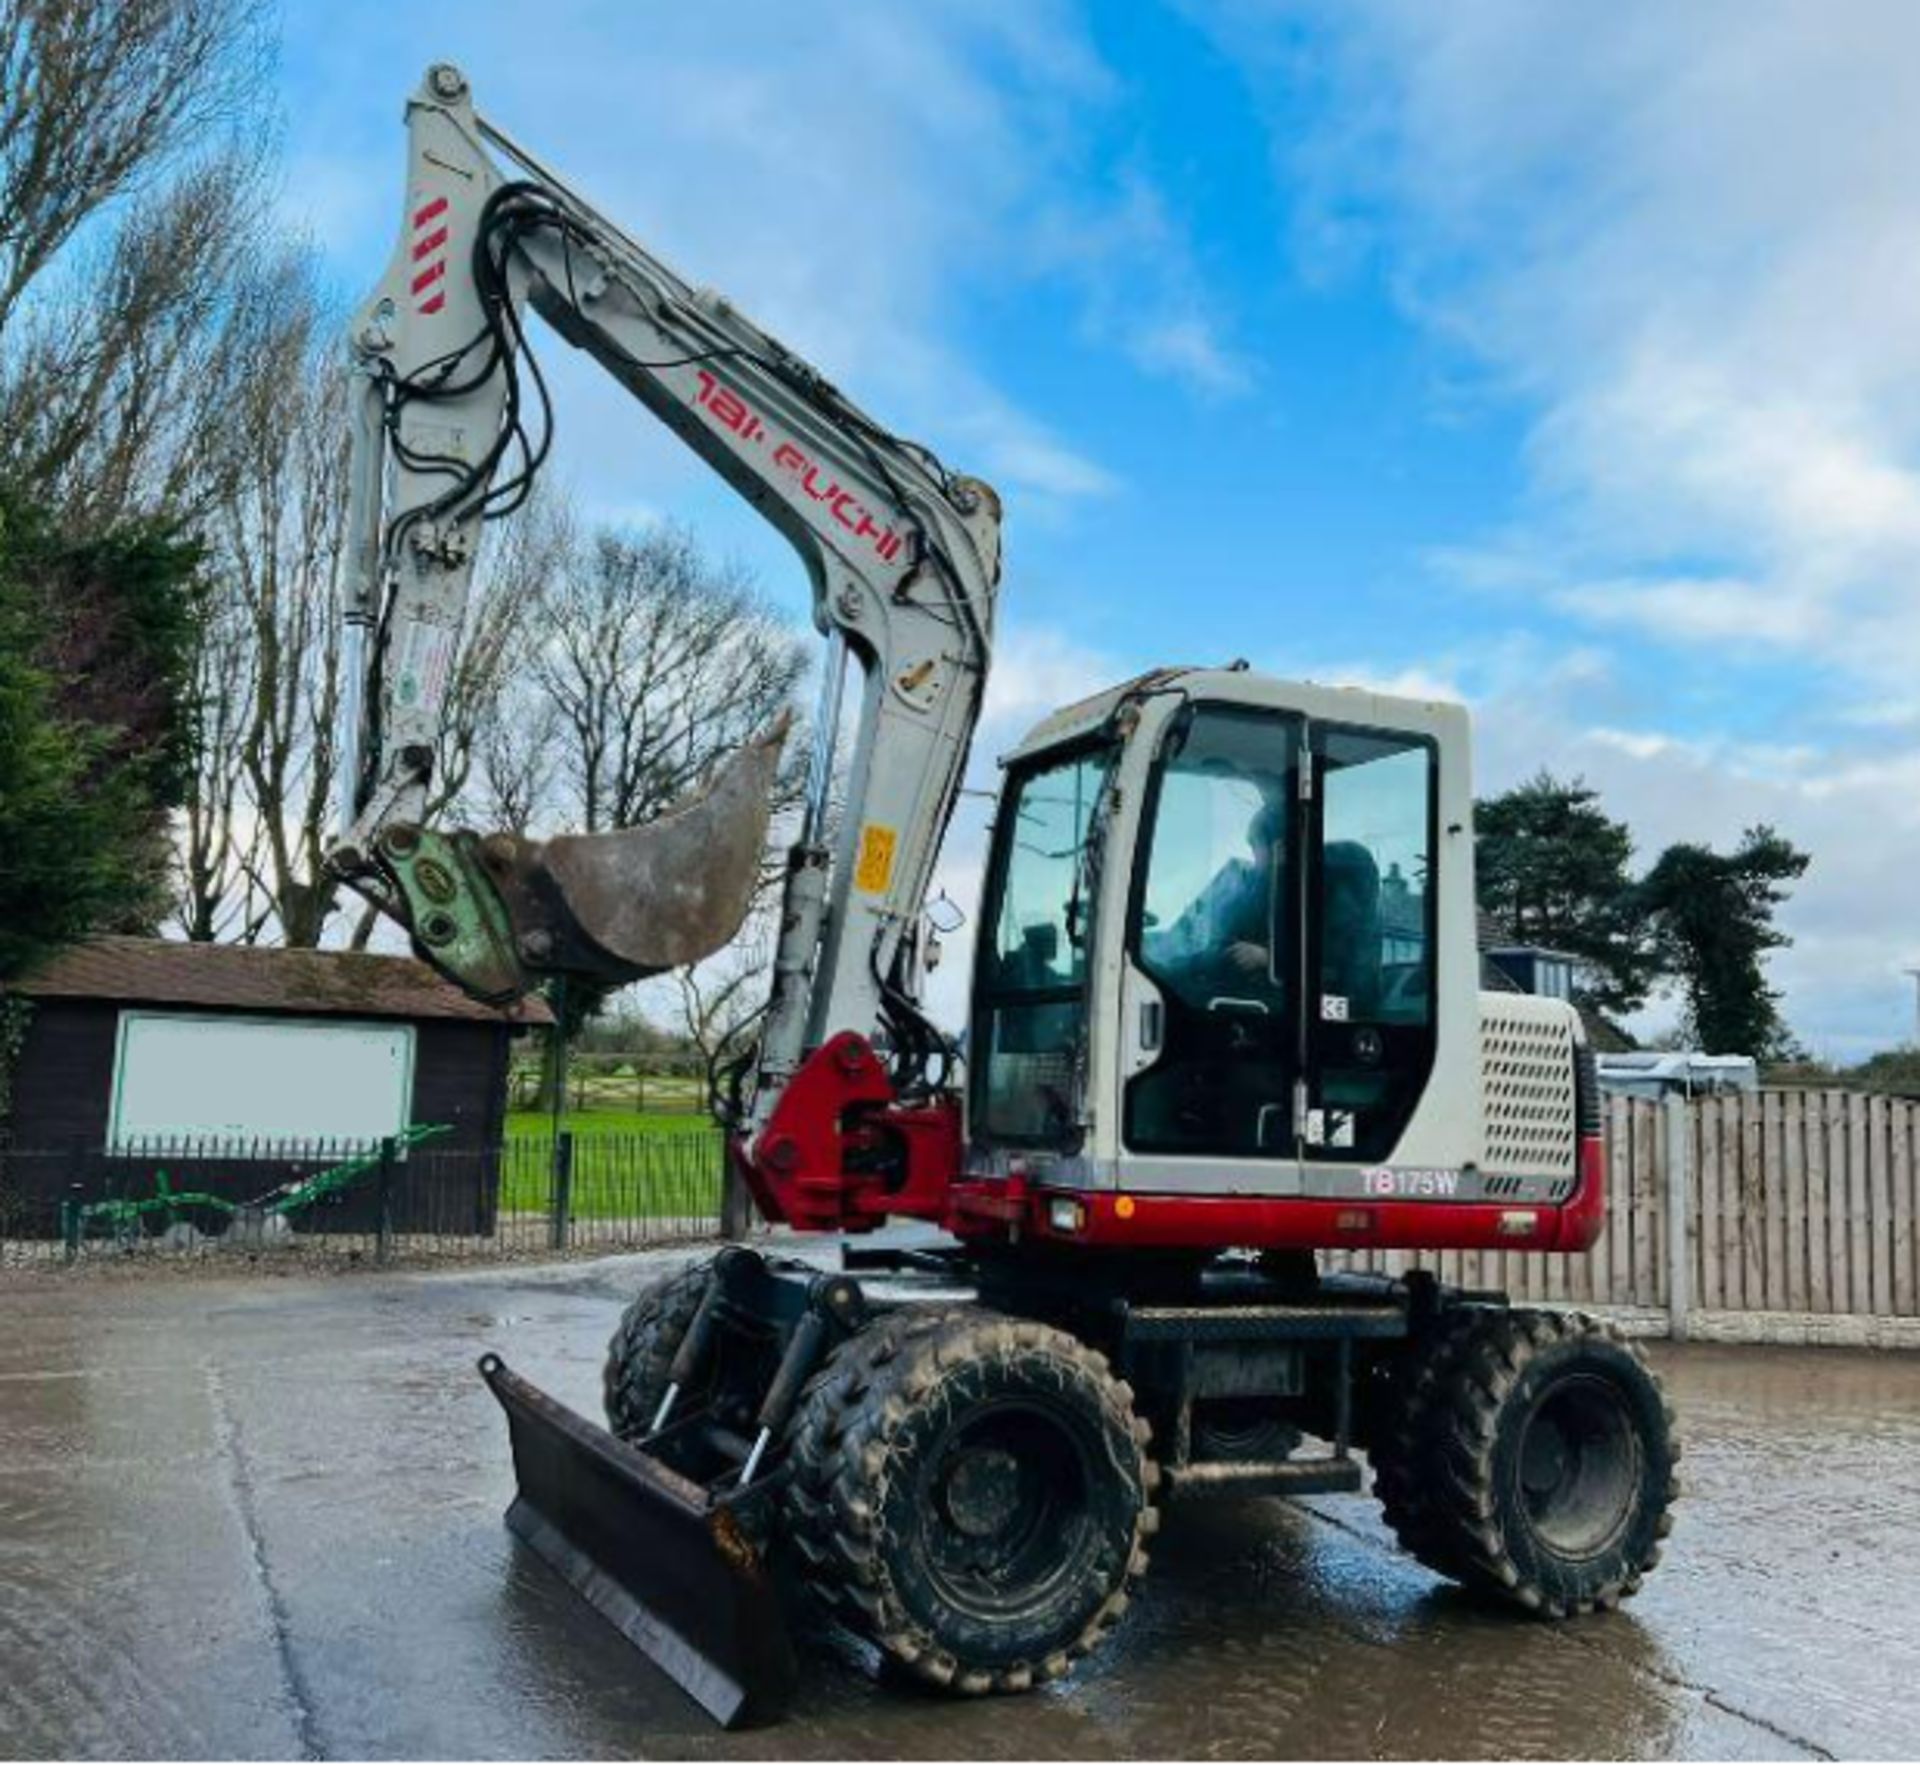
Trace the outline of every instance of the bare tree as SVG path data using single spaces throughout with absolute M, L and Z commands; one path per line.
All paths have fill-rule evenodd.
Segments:
M 281 341 L 284 280 L 296 272 L 274 243 L 265 200 L 269 136 L 262 117 L 269 51 L 253 10 L 237 0 L 0 0 L 0 471 L 49 500 L 69 528 L 99 527 L 135 510 L 193 516 L 210 506 L 241 461 L 230 446 L 229 408 Z
M 658 816 L 694 787 L 718 759 L 756 737 L 790 706 L 807 666 L 806 651 L 757 595 L 744 569 L 712 563 L 688 530 L 665 525 L 636 535 L 603 529 L 559 582 L 546 607 L 546 635 L 531 664 L 537 681 L 558 715 L 561 737 L 558 811 L 587 832 L 638 825 Z
M 745 935 L 733 946 L 703 963 L 673 972 L 678 1008 L 676 1027 L 710 1070 L 760 1009 L 768 957 L 764 939 Z
M 249 388 L 274 375 L 305 317 L 286 296 L 308 273 L 281 245 L 267 215 L 272 15 L 247 0 L 0 0 L 0 474 L 71 535 L 127 531 L 127 516 L 155 515 L 193 530 L 247 461 L 234 411 Z M 198 936 L 220 935 L 259 918 L 243 875 L 253 824 L 234 810 L 241 794 L 239 680 L 215 659 L 230 649 L 237 623 L 216 588 L 203 611 L 210 633 L 195 658 L 201 748 L 179 820 L 179 918 Z M 123 650 L 74 664 L 96 687 L 128 654 Z M 148 682 L 121 682 L 125 702 L 152 696 Z
M 484 826 L 525 836 L 539 822 L 547 819 L 554 796 L 561 737 L 559 712 L 534 682 L 522 675 L 508 684 L 477 734 L 478 770 L 475 797 L 476 817 Z
M 272 68 L 270 40 L 253 0 L 5 0 L 0 6 L 0 332 L 4 332 L 32 285 L 96 214 L 119 199 L 140 195 L 257 108 Z
M 252 941 L 269 936 L 297 947 L 317 945 L 335 905 L 336 889 L 322 862 L 331 816 L 342 690 L 334 582 L 344 529 L 345 367 L 335 346 L 337 319 L 311 275 L 289 274 L 283 281 L 272 349 L 263 348 L 222 419 L 235 464 L 203 520 L 213 597 L 201 636 L 202 741 L 198 769 L 177 842 L 177 920 L 188 936 Z
M 252 653 L 249 623 L 233 595 L 218 592 L 202 628 L 193 681 L 198 717 L 195 770 L 177 826 L 175 920 L 189 941 L 254 942 L 272 911 L 251 880 L 260 873 L 259 825 L 246 800 L 242 737 L 252 702 Z
M 337 885 L 325 869 L 324 856 L 332 818 L 342 693 L 340 621 L 336 615 L 335 578 L 344 537 L 346 450 L 346 374 L 334 351 L 309 344 L 307 368 L 282 389 L 277 425 L 262 428 L 260 465 L 225 507 L 222 526 L 233 582 L 252 624 L 253 699 L 242 751 L 251 809 L 258 819 L 264 860 L 254 879 L 272 902 L 280 941 L 295 947 L 316 947 L 337 901 Z
M 463 806 L 492 826 L 522 831 L 536 812 L 549 782 L 551 707 L 516 703 L 532 683 L 525 666 L 541 640 L 548 602 L 578 549 L 578 517 L 565 491 L 543 482 L 512 520 L 490 528 L 476 571 L 460 648 L 447 695 L 428 814 L 430 818 L 462 803 L 472 785 L 481 801 Z M 503 790 L 510 813 L 500 816 L 485 813 Z M 496 759 L 504 776 L 490 777 Z
M 759 597 L 743 569 L 713 564 L 685 528 L 661 527 L 636 534 L 604 529 L 570 548 L 542 606 L 539 641 L 530 649 L 529 684 L 502 704 L 512 714 L 487 733 L 487 792 L 513 825 L 607 831 L 654 820 L 692 790 L 718 761 L 765 730 L 792 702 L 808 663 L 805 648 Z M 574 984 L 557 1001 L 561 1033 L 551 1038 L 542 1079 L 542 1098 L 552 1098 L 564 1082 L 565 1041 L 606 1004 L 607 989 Z M 798 769 L 792 763 L 783 774 L 776 813 L 797 796 Z M 710 1005 L 717 981 L 703 975 L 681 983 Z M 744 974 L 726 992 L 744 1002 L 751 974 Z
M 673 972 L 678 1004 L 678 1028 L 699 1055 L 710 1086 L 724 1085 L 723 1069 L 741 1050 L 741 1042 L 765 1003 L 765 979 L 771 962 L 769 917 L 763 905 L 739 940 L 709 961 Z M 721 1234 L 729 1239 L 743 1237 L 751 1221 L 751 1199 L 730 1160 L 722 1183 Z

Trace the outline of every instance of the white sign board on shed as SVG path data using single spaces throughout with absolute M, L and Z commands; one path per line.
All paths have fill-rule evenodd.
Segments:
M 121 1013 L 111 1112 L 110 1146 L 118 1151 L 143 1143 L 218 1138 L 285 1146 L 330 1142 L 370 1143 L 403 1130 L 409 1120 L 414 1052 L 414 1027 L 400 1023 L 127 1010 Z

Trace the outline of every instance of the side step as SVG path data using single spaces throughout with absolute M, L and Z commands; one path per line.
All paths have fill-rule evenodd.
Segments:
M 1404 1305 L 1352 1304 L 1246 1304 L 1131 1307 L 1124 1312 L 1123 1329 L 1128 1342 L 1233 1342 L 1254 1341 L 1325 1342 L 1399 1339 L 1408 1333 L 1407 1313 Z
M 1284 1461 L 1210 1461 L 1163 1469 L 1162 1497 L 1170 1502 L 1360 1492 L 1363 1476 L 1358 1459 L 1336 1455 Z

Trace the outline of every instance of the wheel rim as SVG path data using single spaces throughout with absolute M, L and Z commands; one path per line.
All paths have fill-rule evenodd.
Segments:
M 977 1617 L 1004 1620 L 1037 1611 L 1077 1581 L 1096 1544 L 1089 1503 L 1093 1472 L 1088 1443 L 1070 1419 L 1034 1403 L 1007 1400 L 977 1409 L 947 1435 L 918 1481 L 918 1511 L 927 1573 L 944 1601 Z
M 1638 1435 L 1625 1396 L 1612 1381 L 1587 1374 L 1565 1379 L 1550 1387 L 1533 1407 L 1522 1432 L 1516 1466 L 1520 1497 L 1533 1532 L 1561 1557 L 1591 1557 L 1608 1547 L 1628 1524 L 1636 1504 L 1640 1463 Z

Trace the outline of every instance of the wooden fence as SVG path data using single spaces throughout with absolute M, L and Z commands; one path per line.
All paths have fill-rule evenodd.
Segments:
M 1353 1264 L 1396 1272 L 1423 1262 L 1450 1283 L 1504 1289 L 1517 1299 L 1662 1311 L 1678 1336 L 1703 1314 L 1784 1314 L 1805 1318 L 1920 1318 L 1920 1103 L 1844 1091 L 1771 1091 L 1663 1103 L 1609 1098 L 1606 1119 L 1609 1181 L 1606 1228 L 1593 1248 L 1578 1257 L 1515 1252 L 1376 1253 Z

